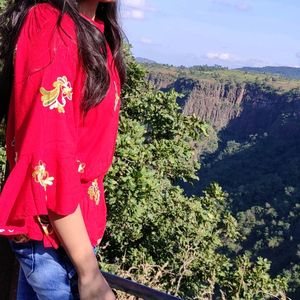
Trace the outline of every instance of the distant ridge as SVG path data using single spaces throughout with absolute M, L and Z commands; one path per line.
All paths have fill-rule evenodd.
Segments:
M 157 64 L 157 62 L 153 60 L 141 57 L 135 57 L 136 61 L 140 63 L 156 64 Z
M 246 67 L 235 69 L 238 70 L 243 71 L 251 73 L 256 73 L 271 74 L 278 75 L 291 79 L 300 79 L 300 68 L 292 67 L 281 66 L 277 67 L 273 66 L 268 66 L 264 67 Z
M 243 67 L 239 68 L 231 69 L 232 70 L 240 71 L 255 74 L 275 75 L 280 76 L 287 79 L 291 79 L 300 80 L 300 67 L 277 66 L 267 66 L 263 67 Z M 196 65 L 190 67 L 178 66 L 179 68 L 183 68 L 193 70 L 203 71 L 226 70 L 230 70 L 226 67 L 224 67 L 217 65 L 212 66 L 206 65 Z M 141 57 L 135 57 L 136 61 L 142 64 L 151 64 L 159 66 L 166 66 L 175 67 L 177 66 L 167 64 L 159 63 L 153 60 L 147 58 Z

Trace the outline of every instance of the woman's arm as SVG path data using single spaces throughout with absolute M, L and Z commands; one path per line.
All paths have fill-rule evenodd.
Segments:
M 80 297 L 81 300 L 90 300 L 94 299 L 101 300 L 111 300 L 115 299 L 114 295 L 108 284 L 100 272 L 97 260 L 92 248 L 82 215 L 79 205 L 73 214 L 65 216 L 61 216 L 49 211 L 49 218 L 56 233 L 77 271 Z

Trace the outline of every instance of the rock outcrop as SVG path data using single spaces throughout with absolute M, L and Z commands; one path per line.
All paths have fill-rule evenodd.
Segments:
M 149 73 L 149 79 L 157 88 L 165 91 L 173 88 L 178 92 L 184 94 L 183 98 L 178 99 L 178 102 L 182 108 L 184 113 L 189 115 L 194 114 L 211 124 L 217 132 L 224 130 L 230 134 L 231 138 L 241 139 L 249 137 L 252 134 L 260 134 L 273 132 L 279 134 L 281 133 L 294 135 L 296 130 L 298 134 L 300 130 L 300 97 L 299 92 L 281 92 L 270 86 L 262 83 L 248 83 L 218 82 L 217 80 L 201 79 L 196 79 L 171 75 L 159 73 Z

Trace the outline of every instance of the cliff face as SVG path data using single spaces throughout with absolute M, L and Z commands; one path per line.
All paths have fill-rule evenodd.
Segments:
M 150 74 L 149 79 L 156 87 L 162 90 L 168 90 L 172 88 L 186 96 L 178 100 L 182 108 L 184 113 L 189 115 L 194 114 L 198 116 L 203 120 L 209 122 L 214 127 L 217 132 L 224 130 L 233 138 L 238 139 L 246 138 L 252 134 L 274 133 L 275 134 L 289 134 L 292 136 L 299 134 L 300 128 L 299 124 L 300 116 L 300 99 L 299 95 L 291 93 L 280 93 L 274 89 L 262 84 L 254 83 L 244 83 L 240 84 L 219 82 L 205 79 L 201 80 L 186 78 L 176 78 L 169 76 Z
M 237 117 L 240 113 L 241 103 L 245 94 L 245 86 L 234 86 L 218 83 L 198 82 L 188 96 L 183 109 L 184 113 L 189 115 L 194 114 L 198 116 L 203 120 L 210 122 L 218 131 L 223 128 L 226 127 L 229 121 Z
M 199 148 L 201 167 L 198 173 L 200 180 L 189 183 L 179 182 L 188 195 L 203 195 L 203 191 L 212 182 L 218 182 L 229 195 L 231 211 L 238 216 L 238 225 L 241 230 L 243 237 L 239 242 L 238 250 L 240 254 L 247 251 L 258 257 L 265 257 L 272 261 L 272 274 L 278 274 L 283 270 L 291 270 L 291 266 L 299 264 L 299 257 L 297 253 L 299 246 L 299 223 L 300 175 L 299 163 L 300 143 L 300 81 L 285 80 L 257 75 L 250 76 L 244 72 L 225 70 L 212 70 L 208 67 L 194 68 L 155 67 L 151 66 L 149 80 L 159 89 L 166 91 L 172 88 L 185 96 L 177 100 L 185 114 L 194 114 L 211 124 L 213 128 L 209 127 L 209 137 L 199 142 Z M 297 284 L 298 289 L 293 299 L 300 299 L 300 289 Z

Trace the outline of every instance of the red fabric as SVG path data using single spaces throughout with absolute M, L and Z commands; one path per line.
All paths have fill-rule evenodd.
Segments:
M 120 103 L 120 83 L 118 74 L 112 60 L 112 56 L 108 46 L 108 63 L 111 80 L 107 95 L 100 104 L 89 111 L 85 118 L 80 111 L 80 103 L 84 95 L 84 84 L 86 75 L 78 55 L 75 22 L 65 13 L 61 25 L 63 30 L 55 26 L 60 12 L 48 3 L 36 5 L 30 9 L 23 24 L 17 43 L 14 64 L 15 71 L 12 95 L 9 111 L 6 135 L 6 151 L 11 172 L 0 195 L 0 234 L 10 236 L 24 234 L 32 239 L 44 241 L 45 247 L 59 247 L 59 241 L 54 233 L 46 235 L 36 216 L 45 215 L 51 210 L 61 215 L 69 215 L 80 205 L 92 245 L 95 246 L 103 236 L 106 223 L 106 210 L 103 179 L 112 163 L 118 127 Z M 105 24 L 99 20 L 95 21 L 81 14 L 103 33 Z

